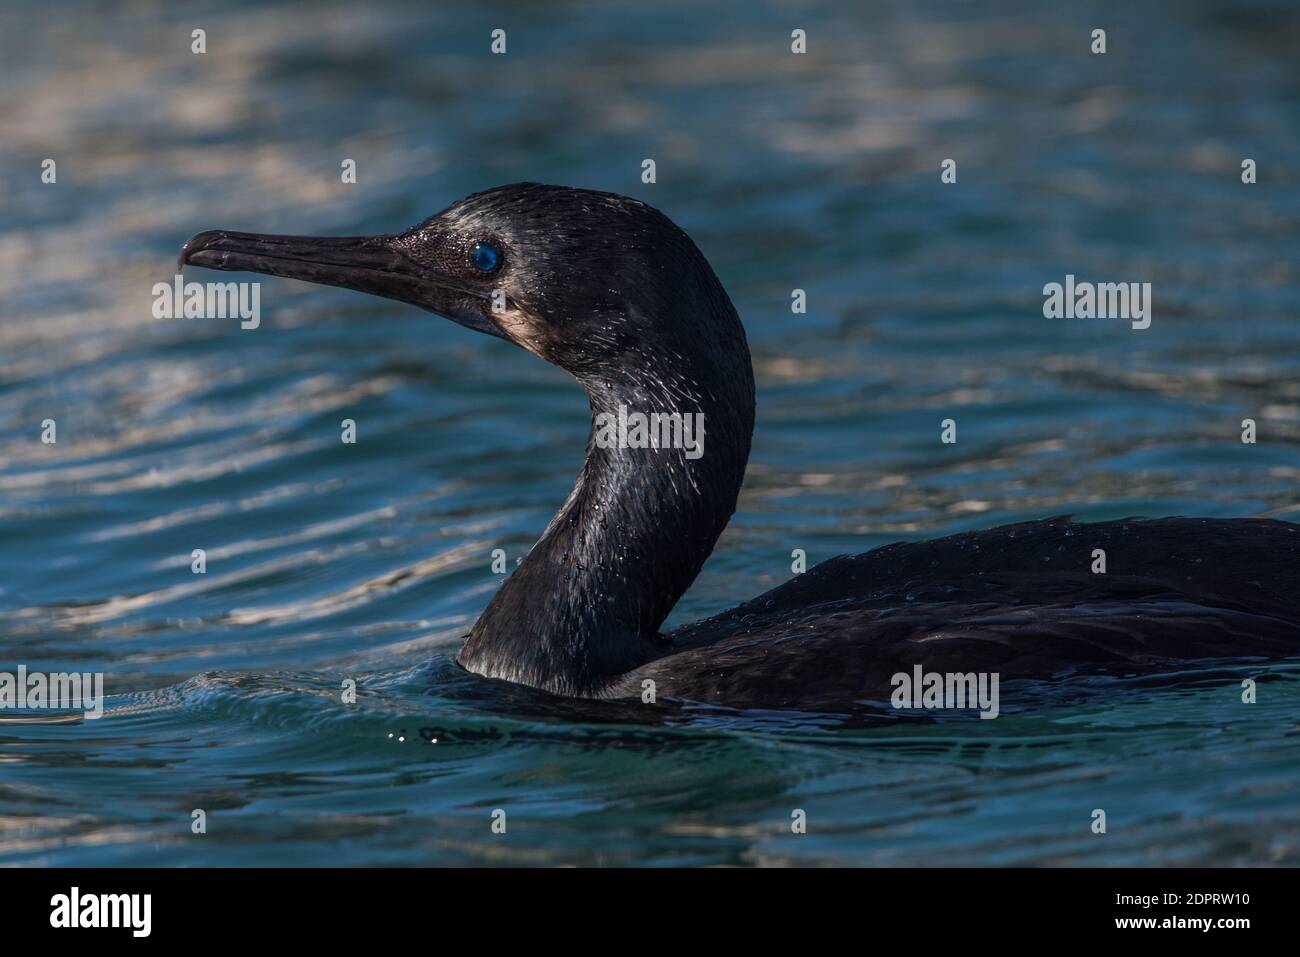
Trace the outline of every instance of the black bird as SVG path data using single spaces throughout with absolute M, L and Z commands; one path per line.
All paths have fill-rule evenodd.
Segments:
M 536 184 L 514 184 L 472 195 L 404 233 L 354 238 L 311 238 L 207 230 L 182 248 L 179 264 L 268 274 L 349 288 L 409 303 L 515 344 L 569 372 L 585 388 L 594 417 L 626 410 L 704 414 L 703 455 L 676 448 L 601 447 L 594 429 L 578 479 L 565 504 L 474 625 L 457 659 L 469 671 L 571 697 L 612 698 L 640 695 L 648 678 L 657 694 L 740 707 L 842 710 L 890 698 L 892 676 L 921 664 L 927 672 L 997 672 L 1002 681 L 1094 672 L 1125 674 L 1163 670 L 1197 658 L 1273 659 L 1300 654 L 1300 535 L 1296 525 L 1275 520 L 1163 518 L 1083 524 L 1057 517 L 831 559 L 743 606 L 663 635 L 658 628 L 698 573 L 735 508 L 750 449 L 756 399 L 749 350 L 739 316 L 703 254 L 681 229 L 648 204 L 615 194 Z M 1094 548 L 1106 552 L 1107 572 L 1092 573 Z

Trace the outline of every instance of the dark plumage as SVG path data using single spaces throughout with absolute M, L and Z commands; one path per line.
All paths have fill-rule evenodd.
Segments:
M 1201 658 L 1279 658 L 1300 653 L 1300 533 L 1293 524 L 1264 520 L 1159 519 L 1083 524 L 1053 518 L 832 559 L 745 605 L 661 637 L 657 629 L 695 578 L 735 507 L 750 447 L 754 418 L 754 383 L 744 331 L 725 291 L 691 239 L 655 209 L 631 198 L 563 187 L 517 183 L 468 197 L 406 233 L 375 237 L 315 239 L 211 231 L 197 235 L 182 250 L 181 263 L 302 278 L 400 299 L 519 345 L 570 372 L 586 390 L 594 416 L 619 409 L 704 414 L 705 454 L 693 460 L 680 449 L 601 448 L 593 439 L 569 499 L 475 624 L 457 660 L 470 671 L 576 697 L 631 697 L 651 678 L 658 694 L 731 705 L 839 710 L 890 697 L 890 676 L 920 663 L 929 672 L 999 671 L 1002 682 L 1082 672 L 1132 673 Z M 1090 572 L 1094 548 L 1107 550 L 1107 574 Z
M 1085 524 L 1057 518 L 1011 525 L 924 542 L 892 544 L 864 554 L 831 559 L 758 598 L 718 616 L 677 629 L 670 636 L 677 654 L 642 666 L 622 684 L 629 693 L 644 678 L 653 678 L 660 693 L 720 702 L 748 701 L 765 706 L 837 709 L 850 702 L 888 700 L 891 676 L 921 663 L 928 672 L 999 672 L 1002 681 L 1095 673 L 1128 674 L 1153 671 L 1193 659 L 1291 656 L 1300 648 L 1300 526 L 1271 520 L 1139 519 Z M 1107 552 L 1107 574 L 1090 572 L 1095 547 Z

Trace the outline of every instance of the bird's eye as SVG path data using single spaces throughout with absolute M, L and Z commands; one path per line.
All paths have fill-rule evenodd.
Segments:
M 479 271 L 486 273 L 491 272 L 499 265 L 500 256 L 496 248 L 487 242 L 480 242 L 471 249 L 469 257 L 472 266 Z

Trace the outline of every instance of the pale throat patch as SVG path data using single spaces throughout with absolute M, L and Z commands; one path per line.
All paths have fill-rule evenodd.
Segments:
M 511 302 L 503 308 L 491 310 L 491 318 L 506 335 L 514 342 L 540 358 L 547 360 L 544 350 L 546 340 L 544 323 L 540 318 Z

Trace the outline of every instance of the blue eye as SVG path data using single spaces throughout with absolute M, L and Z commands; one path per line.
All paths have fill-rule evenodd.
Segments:
M 499 254 L 493 246 L 487 243 L 478 243 L 471 251 L 469 256 L 471 264 L 478 270 L 485 273 L 493 271 L 499 263 Z

